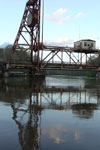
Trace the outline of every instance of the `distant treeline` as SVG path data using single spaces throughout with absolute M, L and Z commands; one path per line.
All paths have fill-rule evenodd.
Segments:
M 4 48 L 0 48 L 0 61 L 7 62 L 10 57 L 10 55 L 12 52 L 12 45 L 8 45 L 8 46 Z M 12 59 L 12 61 L 16 60 L 17 61 L 21 60 L 21 61 L 25 62 L 23 61 L 29 61 L 29 54 L 23 50 L 22 51 L 20 50 L 21 51 L 16 51 L 13 56 Z
M 90 57 L 87 63 L 87 64 L 91 66 L 91 65 L 94 66 L 100 66 L 100 57 L 95 55 L 94 54 L 91 58 Z
M 18 49 L 14 54 L 12 58 L 12 61 L 17 60 L 15 61 L 28 62 L 30 61 L 30 54 L 24 50 L 24 48 L 21 49 L 23 50 L 18 51 Z M 0 48 L 0 61 L 7 62 L 10 57 L 10 55 L 12 51 L 12 45 L 8 45 L 8 46 L 4 48 Z M 100 67 L 100 59 L 98 55 L 97 58 L 94 54 L 91 58 L 90 57 L 87 63 L 88 65 L 97 66 L 99 65 Z M 36 60 L 36 56 L 34 56 L 34 60 Z

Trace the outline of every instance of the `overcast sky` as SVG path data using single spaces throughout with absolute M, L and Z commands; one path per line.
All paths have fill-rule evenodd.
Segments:
M 100 0 L 44 0 L 45 2 L 45 11 L 44 32 L 44 40 L 46 43 L 62 45 L 72 45 L 73 42 L 78 40 L 81 39 L 89 39 L 96 40 L 97 42 L 97 47 L 99 46 L 100 48 Z M 17 33 L 22 17 L 27 0 L 8 0 L 4 1 L 0 0 L 0 45 L 6 42 L 13 43 Z

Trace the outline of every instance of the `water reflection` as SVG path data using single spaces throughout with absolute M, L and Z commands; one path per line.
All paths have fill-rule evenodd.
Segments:
M 76 78 L 72 79 L 66 79 L 56 78 L 56 83 L 54 85 L 55 77 L 47 77 L 46 80 L 33 80 L 33 82 L 29 79 L 6 79 L 0 81 L 0 101 L 6 109 L 6 105 L 10 105 L 13 113 L 12 118 L 16 124 L 18 128 L 18 137 L 21 148 L 18 148 L 18 150 L 30 150 L 51 149 L 50 144 L 54 150 L 54 145 L 65 144 L 65 150 L 69 142 L 69 148 L 72 144 L 75 145 L 80 141 L 81 141 L 83 134 L 81 129 L 73 126 L 73 121 L 76 118 L 84 120 L 93 118 L 96 110 L 99 110 L 100 100 L 100 86 L 98 82 L 94 79 L 90 80 L 86 79 L 80 79 Z M 66 117 L 66 113 L 69 113 L 68 119 L 71 124 L 66 123 L 65 119 Z M 56 121 L 55 119 L 49 122 L 55 115 Z M 55 149 L 60 149 L 57 146 Z M 64 87 L 63 84 L 62 79 L 64 82 Z M 48 145 L 48 148 L 45 146 Z M 94 85 L 95 82 L 95 87 Z
M 38 150 L 39 148 L 40 132 L 40 127 L 39 129 L 40 124 L 41 110 L 41 108 L 36 107 L 39 105 L 34 105 L 33 103 L 33 106 L 30 99 L 30 103 L 28 109 L 21 109 L 17 107 L 17 109 L 15 105 L 16 104 L 11 104 L 11 105 L 13 112 L 13 119 L 16 123 L 18 127 L 19 131 L 18 132 L 19 142 L 21 146 L 22 150 L 31 150 L 35 149 Z M 28 118 L 26 123 L 23 123 L 23 119 L 26 113 L 28 113 Z M 20 111 L 21 113 L 21 114 L 19 117 L 18 114 Z
M 63 126 L 58 125 L 56 126 L 51 128 L 43 129 L 42 132 L 43 135 L 48 135 L 49 138 L 53 140 L 55 144 L 60 145 L 61 144 L 65 144 L 67 141 L 67 144 L 69 139 L 71 133 L 73 137 L 73 139 L 76 143 L 77 142 L 80 140 L 81 136 L 81 134 L 79 130 L 74 130 L 73 128 L 69 128 L 68 126 L 68 128 Z

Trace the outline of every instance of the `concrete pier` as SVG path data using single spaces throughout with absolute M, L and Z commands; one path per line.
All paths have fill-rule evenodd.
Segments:
M 4 77 L 7 78 L 9 77 L 9 72 L 7 71 L 6 70 L 3 74 Z

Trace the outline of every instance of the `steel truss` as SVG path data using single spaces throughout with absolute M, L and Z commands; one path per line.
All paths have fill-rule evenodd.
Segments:
M 22 53 L 22 55 L 27 52 L 27 54 L 28 58 L 25 58 L 29 60 L 30 63 L 34 65 L 35 62 L 35 67 L 38 68 L 38 63 L 39 59 L 38 61 L 39 56 L 40 38 L 40 15 L 41 1 L 39 0 L 28 0 L 28 3 L 27 1 L 26 5 L 22 19 L 17 35 L 15 41 L 13 45 L 12 51 L 11 51 L 8 63 L 9 64 L 13 63 L 11 62 L 16 63 L 18 63 L 16 62 L 20 60 L 14 60 L 14 54 L 19 51 L 23 52 Z M 21 64 L 21 61 L 20 62 Z
M 84 69 L 87 70 L 99 70 L 100 68 L 100 52 L 97 50 L 85 50 L 83 49 L 79 50 L 69 47 L 61 47 L 47 46 L 41 53 L 40 51 L 41 55 L 41 59 L 40 68 L 43 69 L 67 69 L 71 70 L 69 69 L 75 70 L 79 69 L 80 70 Z M 97 59 L 95 58 L 99 58 L 97 60 L 99 61 L 94 61 Z
M 90 89 L 78 88 L 68 87 L 64 88 L 48 87 L 33 87 L 31 90 L 26 88 L 27 93 L 29 93 L 29 101 L 25 101 L 25 108 L 23 108 L 23 104 L 18 105 L 17 103 L 13 103 L 12 106 L 12 107 L 16 113 L 16 118 L 17 116 L 17 112 L 24 112 L 25 114 L 30 113 L 31 113 L 32 116 L 35 113 L 39 115 L 41 114 L 43 110 L 48 109 L 53 109 L 58 110 L 56 109 L 63 110 L 71 109 L 73 105 L 85 104 L 94 104 L 98 105 L 100 104 L 100 100 L 99 96 L 97 95 L 95 104 L 93 101 L 93 97 L 92 93 Z M 35 111 L 38 110 L 38 113 Z M 19 90 L 18 88 L 17 90 Z M 97 93 L 98 94 L 98 90 Z
M 9 59 L 8 64 L 9 68 L 15 68 L 13 69 L 20 68 L 25 68 L 33 70 L 36 72 L 43 70 L 50 69 L 52 70 L 53 69 L 80 70 L 100 70 L 100 52 L 97 50 L 88 50 L 76 49 L 69 47 L 48 46 L 44 46 L 43 43 L 41 45 L 40 38 L 40 26 L 41 4 L 41 0 L 28 0 L 28 1 L 26 4 L 26 5 L 23 17 L 21 22 L 20 27 L 15 40 Z M 24 61 L 14 60 L 14 54 L 17 52 L 24 52 L 20 54 L 23 55 L 25 54 L 23 53 L 27 53 L 27 57 Z M 98 62 L 95 62 L 95 59 L 92 58 L 98 58 Z M 23 65 L 22 63 L 23 61 Z

